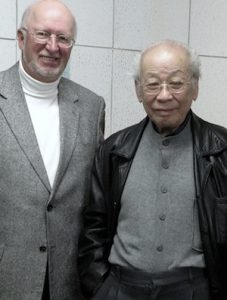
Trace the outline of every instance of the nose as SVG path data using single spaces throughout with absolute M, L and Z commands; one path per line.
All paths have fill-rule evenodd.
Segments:
M 169 92 L 168 85 L 166 83 L 162 83 L 160 88 L 160 92 L 158 93 L 157 98 L 159 100 L 168 100 L 172 98 L 172 94 Z
M 55 52 L 59 50 L 59 48 L 56 36 L 55 35 L 51 35 L 46 45 L 46 46 L 49 51 Z

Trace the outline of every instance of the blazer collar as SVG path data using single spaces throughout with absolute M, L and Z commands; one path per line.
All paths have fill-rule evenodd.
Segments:
M 46 188 L 51 192 L 51 189 L 46 171 L 35 135 L 35 134 L 20 81 L 18 70 L 18 63 L 6 71 L 2 72 L 0 79 L 0 109 L 17 141 L 25 155 L 30 162 L 33 168 Z M 52 192 L 56 191 L 57 187 L 62 179 L 74 149 L 76 142 L 76 138 L 78 131 L 79 116 L 80 116 L 78 105 L 79 98 L 77 93 L 76 86 L 66 79 L 62 78 L 59 83 L 59 94 L 60 130 L 60 157 L 59 164 Z
M 61 78 L 59 85 L 59 93 L 58 98 L 59 102 L 60 122 L 60 156 L 59 163 L 57 171 L 53 188 L 54 193 L 62 180 L 76 145 L 76 140 L 78 133 L 79 128 L 80 112 L 80 108 L 78 104 L 79 98 L 77 91 L 76 85 L 72 84 L 71 81 L 64 78 Z
M 46 188 L 50 191 L 50 186 L 48 178 L 43 162 L 33 128 L 22 88 L 20 81 L 18 70 L 18 63 L 11 68 L 3 73 L 0 84 L 0 109 L 8 124 L 14 136 L 16 141 L 19 145 L 24 154 L 30 162 L 33 168 Z

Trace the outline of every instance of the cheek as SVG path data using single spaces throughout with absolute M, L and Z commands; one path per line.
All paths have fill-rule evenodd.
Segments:
M 143 103 L 147 105 L 147 106 L 151 106 L 155 100 L 155 97 L 153 96 L 149 96 L 145 94 L 143 94 L 142 100 L 143 98 Z
M 182 101 L 177 102 L 179 103 L 179 108 L 176 112 L 176 116 L 178 116 L 180 118 L 184 117 L 187 114 L 191 107 L 193 99 L 190 97 L 186 98 L 180 100 Z
M 64 57 L 64 60 L 68 60 L 70 56 L 72 49 L 73 48 L 69 49 L 61 49 L 61 55 L 63 59 Z
M 186 107 L 185 108 L 191 107 L 193 100 L 193 95 L 191 94 L 187 94 L 189 95 L 186 95 L 184 99 L 183 99 L 181 103 L 182 103 L 182 108 Z
M 44 46 L 40 44 L 36 44 L 27 42 L 27 43 L 24 44 L 24 48 L 23 51 L 26 56 L 30 57 L 37 56 L 39 53 L 44 47 Z
M 152 97 L 143 97 L 143 100 L 142 101 L 144 109 L 146 112 L 147 113 L 151 114 L 153 112 L 153 108 L 154 98 Z

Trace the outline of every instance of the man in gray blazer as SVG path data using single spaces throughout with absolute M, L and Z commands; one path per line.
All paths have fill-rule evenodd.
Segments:
M 81 209 L 88 195 L 91 167 L 95 150 L 103 137 L 104 115 L 104 103 L 103 99 L 87 89 L 61 76 L 69 59 L 76 34 L 76 22 L 69 9 L 61 1 L 47 0 L 42 0 L 36 2 L 26 9 L 18 33 L 18 42 L 22 53 L 20 61 L 8 70 L 0 73 L 0 300 L 75 300 L 82 299 L 77 272 L 77 240 L 81 225 Z

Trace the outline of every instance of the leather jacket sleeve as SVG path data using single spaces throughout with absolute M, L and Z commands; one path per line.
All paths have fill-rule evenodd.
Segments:
M 103 156 L 104 152 L 102 145 L 98 151 L 94 162 L 92 174 L 90 198 L 84 209 L 83 216 L 84 224 L 81 236 L 79 242 L 79 250 L 78 265 L 81 284 L 81 288 L 85 297 L 91 297 L 102 284 L 108 273 L 109 268 L 108 259 L 110 248 L 110 241 L 108 231 L 108 221 L 107 223 L 108 216 L 107 205 L 105 197 L 105 190 L 108 185 L 104 171 L 104 167 L 103 165 L 105 161 Z
M 109 273 L 110 267 L 108 260 L 109 255 L 117 227 L 121 196 L 130 166 L 145 127 L 149 118 L 144 118 L 140 123 L 127 128 L 112 135 L 101 144 L 96 154 L 93 166 L 89 201 L 85 206 L 83 214 L 84 225 L 79 242 L 79 250 L 78 265 L 82 291 L 86 297 L 90 297 L 95 294 L 97 290 L 102 284 Z

